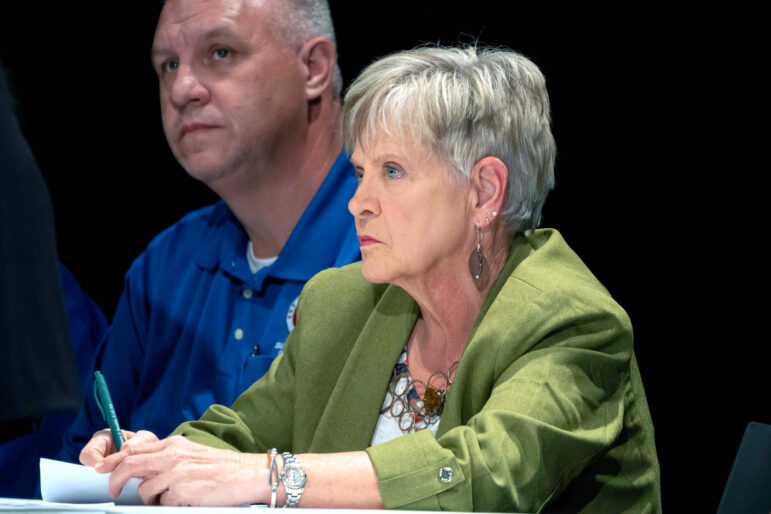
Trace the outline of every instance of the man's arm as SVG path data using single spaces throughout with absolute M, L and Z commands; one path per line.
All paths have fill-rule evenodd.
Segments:
M 131 425 L 134 400 L 138 391 L 145 353 L 143 345 L 146 326 L 145 292 L 140 281 L 131 277 L 137 275 L 136 270 L 141 268 L 144 262 L 141 256 L 134 264 L 126 277 L 124 291 L 119 301 L 113 321 L 97 350 L 91 371 L 84 382 L 83 403 L 81 410 L 73 423 L 63 436 L 63 446 L 58 456 L 62 460 L 77 462 L 81 450 L 96 432 L 107 426 L 96 404 L 93 389 L 94 380 L 93 371 L 100 370 L 107 380 L 118 418 L 122 428 L 128 429 Z

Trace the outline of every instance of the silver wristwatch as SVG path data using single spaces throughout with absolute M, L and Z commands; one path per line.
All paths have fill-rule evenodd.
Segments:
M 302 492 L 306 483 L 306 474 L 303 468 L 297 461 L 293 454 L 288 452 L 283 452 L 282 456 L 284 463 L 283 469 L 281 471 L 281 480 L 285 488 L 287 494 L 287 498 L 285 508 L 296 508 L 299 504 Z

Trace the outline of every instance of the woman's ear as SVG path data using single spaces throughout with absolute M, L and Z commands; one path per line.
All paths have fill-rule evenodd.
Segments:
M 331 87 L 331 84 L 336 62 L 336 51 L 334 46 L 331 41 L 323 37 L 316 37 L 307 41 L 300 50 L 300 59 L 305 71 L 305 82 L 306 100 L 311 101 L 318 99 L 325 91 Z
M 508 170 L 505 164 L 497 157 L 488 156 L 481 159 L 475 163 L 471 170 L 472 202 L 473 221 L 476 226 L 484 227 L 501 211 L 506 193 L 508 181 Z

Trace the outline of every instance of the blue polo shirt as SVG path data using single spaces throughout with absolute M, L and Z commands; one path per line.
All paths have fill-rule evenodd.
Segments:
M 357 188 L 347 156 L 342 152 L 296 226 L 275 262 L 252 275 L 245 255 L 249 238 L 224 201 L 192 212 L 155 238 L 130 268 L 125 277 L 125 286 L 111 326 L 96 353 L 94 367 L 105 375 L 122 428 L 134 431 L 144 429 L 163 437 L 186 420 L 197 419 L 214 403 L 230 405 L 236 397 L 264 374 L 280 351 L 294 323 L 294 309 L 304 283 L 318 272 L 329 267 L 345 265 L 360 259 L 359 243 L 347 204 Z M 76 461 L 80 451 L 95 431 L 106 427 L 93 398 L 93 377 L 84 385 L 84 406 L 65 436 L 61 459 Z

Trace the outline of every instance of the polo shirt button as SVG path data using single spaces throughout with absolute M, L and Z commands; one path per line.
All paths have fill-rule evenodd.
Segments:
M 244 289 L 242 293 L 243 297 L 247 299 L 248 299 L 252 298 L 253 294 L 253 290 L 249 289 Z
M 441 482 L 448 483 L 452 482 L 453 476 L 453 470 L 449 467 L 444 467 L 439 470 L 438 478 Z
M 244 336 L 244 331 L 241 329 L 239 328 L 235 330 L 234 336 L 236 340 L 242 340 Z

